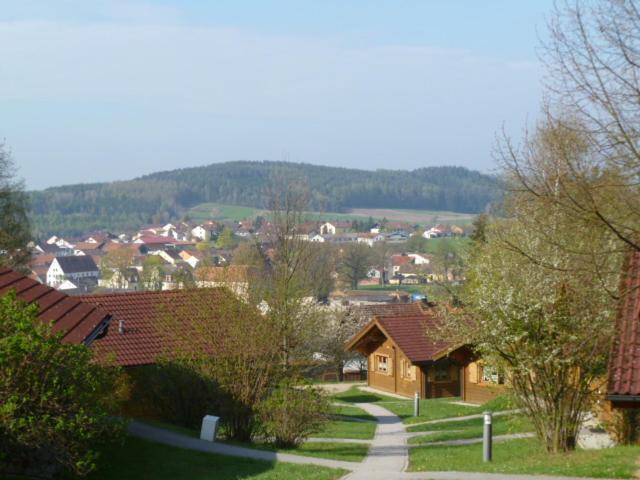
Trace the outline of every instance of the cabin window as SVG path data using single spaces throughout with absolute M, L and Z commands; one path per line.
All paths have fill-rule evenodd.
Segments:
M 404 359 L 403 359 L 401 363 L 401 373 L 402 377 L 407 379 L 413 381 L 416 379 L 416 367 L 411 364 L 408 360 Z
M 376 369 L 377 371 L 383 373 L 388 374 L 390 373 L 389 364 L 389 359 L 387 356 L 383 355 L 376 355 L 375 358 Z
M 483 383 L 504 384 L 504 377 L 501 373 L 497 367 L 490 365 L 483 365 L 482 368 L 481 381 Z
M 434 369 L 434 381 L 439 382 L 445 382 L 450 381 L 450 370 L 449 365 L 436 365 Z

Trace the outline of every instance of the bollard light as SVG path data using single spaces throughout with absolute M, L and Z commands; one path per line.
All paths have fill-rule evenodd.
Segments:
M 420 415 L 420 405 L 419 400 L 420 402 L 419 393 L 417 392 L 415 392 L 414 397 L 414 416 L 417 417 Z
M 484 412 L 483 445 L 483 462 L 492 462 L 492 412 Z

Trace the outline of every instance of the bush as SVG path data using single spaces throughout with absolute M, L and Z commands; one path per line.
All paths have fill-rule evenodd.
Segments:
M 329 404 L 327 400 L 319 391 L 308 386 L 297 386 L 290 382 L 284 382 L 274 390 L 270 396 L 258 405 L 258 417 L 265 434 L 273 440 L 276 447 L 288 448 L 297 446 L 311 434 L 317 431 L 326 420 L 329 412 Z
M 94 470 L 98 457 L 97 448 L 106 441 L 119 437 L 123 432 L 123 425 L 110 418 L 108 414 L 113 411 L 122 376 L 119 369 L 103 367 L 93 362 L 92 352 L 85 346 L 62 343 L 59 335 L 52 334 L 50 323 L 37 321 L 37 305 L 28 306 L 16 299 L 15 293 L 11 292 L 0 299 L 0 473 L 22 473 L 35 476 L 51 476 L 64 470 L 77 475 L 84 475 Z
M 138 367 L 129 372 L 132 387 L 130 397 L 125 405 L 124 413 L 129 416 L 158 420 L 186 427 L 199 429 L 204 415 L 209 414 L 219 414 L 220 406 L 223 396 L 213 381 L 203 376 L 194 368 L 174 360 L 160 359 L 154 364 Z

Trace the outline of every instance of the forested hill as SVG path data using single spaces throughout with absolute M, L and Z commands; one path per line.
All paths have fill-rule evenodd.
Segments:
M 142 224 L 179 219 L 188 208 L 204 202 L 213 202 L 262 208 L 266 205 L 265 190 L 275 177 L 302 178 L 308 183 L 311 196 L 310 209 L 331 212 L 340 212 L 350 208 L 390 208 L 444 210 L 465 213 L 479 212 L 497 196 L 498 187 L 494 177 L 460 167 L 429 167 L 411 171 L 393 170 L 370 171 L 293 163 L 264 161 L 260 162 L 237 161 L 155 173 L 128 181 L 62 186 L 31 193 L 33 218 L 37 234 L 44 235 L 52 233 L 72 235 L 96 229 L 131 230 Z

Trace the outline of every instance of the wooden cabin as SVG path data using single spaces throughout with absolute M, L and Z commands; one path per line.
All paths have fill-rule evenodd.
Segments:
M 451 343 L 434 339 L 437 326 L 432 309 L 422 309 L 421 314 L 385 316 L 376 316 L 368 323 L 347 343 L 346 348 L 351 351 L 356 351 L 367 357 L 368 373 L 368 386 L 386 392 L 413 397 L 417 391 L 421 399 L 461 396 L 465 402 L 481 404 L 497 396 L 502 390 L 503 378 L 492 368 L 481 361 L 468 345 L 458 346 Z
M 621 296 L 616 325 L 615 334 L 609 361 L 607 392 L 607 397 L 613 408 L 640 408 L 640 252 L 634 252 L 627 257 L 624 268 L 625 273 L 621 282 L 620 292 Z

